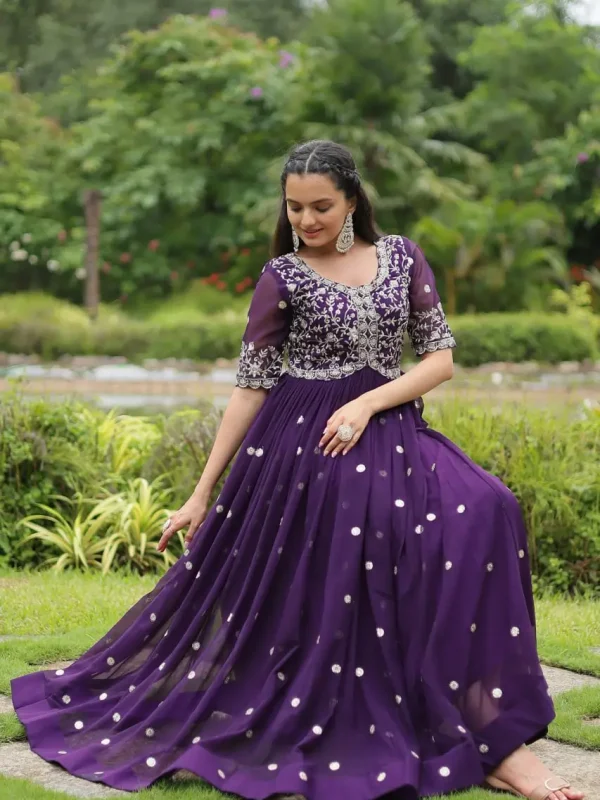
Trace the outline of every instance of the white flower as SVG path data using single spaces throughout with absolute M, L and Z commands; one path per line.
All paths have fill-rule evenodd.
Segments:
M 12 250 L 12 259 L 15 261 L 22 261 L 26 260 L 28 256 L 28 252 L 23 249 Z
M 32 241 L 32 235 L 29 233 L 25 233 L 22 237 L 23 242 L 28 243 Z
M 20 241 L 16 240 L 10 243 L 9 247 L 11 251 L 17 250 L 20 249 Z
M 85 268 L 84 267 L 80 267 L 75 271 L 75 275 L 78 280 L 82 280 L 85 279 L 87 272 Z
M 38 256 L 34 254 L 31 254 L 29 258 L 29 263 L 33 265 L 37 264 L 39 259 L 38 260 Z
M 52 259 L 47 262 L 47 267 L 49 271 L 53 272 L 58 270 L 60 266 L 59 262 L 56 260 Z

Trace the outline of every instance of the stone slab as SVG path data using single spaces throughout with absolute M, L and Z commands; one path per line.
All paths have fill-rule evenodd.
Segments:
M 586 686 L 593 686 L 600 687 L 600 679 L 592 676 L 576 673 L 565 669 L 543 665 L 543 671 L 549 686 L 551 695 L 555 695 L 559 693 Z
M 586 750 L 566 744 L 562 744 L 545 738 L 529 746 L 554 774 L 559 775 L 570 781 L 572 787 L 586 794 L 586 800 L 600 800 L 600 752 Z
M 102 798 L 131 797 L 131 793 L 119 791 L 103 785 L 75 777 L 58 765 L 51 764 L 32 752 L 27 743 L 13 743 L 0 746 L 0 774 L 9 777 L 26 779 L 49 789 L 63 792 L 79 799 L 88 798 Z

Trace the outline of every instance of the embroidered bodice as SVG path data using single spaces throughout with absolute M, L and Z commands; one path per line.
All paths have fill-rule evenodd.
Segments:
M 242 343 L 236 379 L 236 386 L 256 388 L 272 388 L 284 371 L 295 377 L 323 380 L 333 380 L 349 375 L 367 366 L 392 379 L 400 376 L 403 341 L 406 332 L 416 355 L 456 346 L 437 292 L 433 273 L 420 248 L 408 239 L 397 235 L 383 237 L 376 242 L 378 270 L 370 284 L 354 287 L 325 278 L 319 274 L 294 253 L 275 258 L 265 264 L 254 290 Z

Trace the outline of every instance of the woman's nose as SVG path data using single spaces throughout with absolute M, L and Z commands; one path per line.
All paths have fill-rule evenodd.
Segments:
M 309 229 L 312 227 L 314 227 L 315 219 L 314 215 L 312 213 L 308 213 L 304 212 L 302 219 L 302 227 L 305 229 Z

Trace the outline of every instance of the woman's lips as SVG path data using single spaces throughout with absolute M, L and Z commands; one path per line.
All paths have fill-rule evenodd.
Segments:
M 323 229 L 320 229 L 316 231 L 303 231 L 302 233 L 309 238 L 313 238 L 317 236 L 321 233 Z

